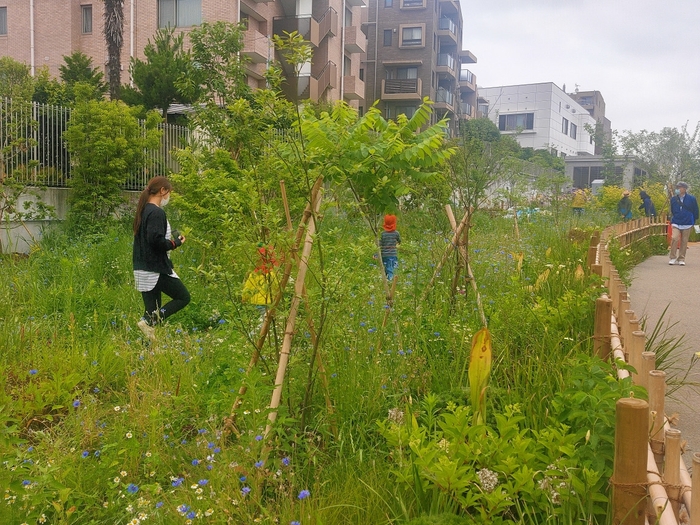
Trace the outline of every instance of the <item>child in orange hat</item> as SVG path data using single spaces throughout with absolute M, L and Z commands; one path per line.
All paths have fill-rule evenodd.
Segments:
M 384 267 L 386 276 L 389 281 L 393 280 L 395 271 L 398 267 L 397 247 L 401 242 L 399 233 L 396 229 L 396 216 L 388 213 L 384 218 L 383 231 L 380 238 L 380 248 L 382 260 Z

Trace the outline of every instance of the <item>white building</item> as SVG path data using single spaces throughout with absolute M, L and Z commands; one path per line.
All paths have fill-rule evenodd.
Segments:
M 545 83 L 479 88 L 479 110 L 483 116 L 490 118 L 499 128 L 502 134 L 514 134 L 521 146 L 536 149 L 548 149 L 554 154 L 561 156 L 592 155 L 595 150 L 593 138 L 586 128 L 587 124 L 593 131 L 596 122 L 589 112 L 571 98 L 568 94 L 553 83 Z

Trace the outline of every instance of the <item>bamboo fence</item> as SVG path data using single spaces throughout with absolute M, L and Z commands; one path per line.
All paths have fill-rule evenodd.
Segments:
M 629 295 L 612 262 L 609 249 L 612 240 L 623 248 L 650 237 L 666 235 L 668 224 L 656 218 L 644 218 L 617 224 L 593 235 L 588 252 L 588 265 L 592 272 L 601 276 L 608 292 L 596 300 L 594 352 L 603 359 L 613 358 L 616 364 L 630 364 L 633 368 L 632 373 L 625 366 L 617 366 L 617 379 L 631 377 L 632 383 L 646 387 L 649 401 L 629 397 L 621 399 L 617 402 L 614 470 L 611 482 L 612 488 L 613 524 L 642 525 L 649 523 L 663 525 L 677 525 L 681 523 L 700 525 L 700 482 L 693 484 L 682 457 L 681 431 L 671 427 L 664 411 L 665 391 L 665 372 L 655 369 L 655 353 L 645 351 L 646 341 L 645 333 L 639 329 L 639 321 L 630 306 Z M 692 458 L 693 472 L 700 480 L 700 453 L 695 453 Z

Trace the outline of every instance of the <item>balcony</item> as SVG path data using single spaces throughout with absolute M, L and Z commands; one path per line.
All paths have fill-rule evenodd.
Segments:
M 329 61 L 317 76 L 312 78 L 310 93 L 311 100 L 318 101 L 326 90 L 330 87 L 337 88 L 338 73 L 336 63 Z
M 457 25 L 452 19 L 444 17 L 439 20 L 439 22 L 437 34 L 439 38 L 445 38 L 458 45 Z
M 437 63 L 436 72 L 448 74 L 457 79 L 457 59 L 452 55 L 448 53 L 439 53 L 437 56 Z
M 453 92 L 448 90 L 444 88 L 438 88 L 436 92 L 435 103 L 435 109 L 446 109 L 454 112 L 454 105 L 455 97 Z
M 269 50 L 270 43 L 268 38 L 261 33 L 255 30 L 247 30 L 244 33 L 242 54 L 250 59 L 251 62 L 256 63 L 263 63 L 268 61 L 270 48 Z
M 299 16 L 277 17 L 273 18 L 273 34 L 280 36 L 281 38 L 285 38 L 285 33 L 291 33 L 296 31 L 307 41 L 311 43 L 314 47 L 319 47 L 320 39 L 319 23 L 309 15 Z
M 343 95 L 345 100 L 363 100 L 365 97 L 365 83 L 356 76 L 343 76 L 343 83 L 344 93 Z
M 459 118 L 464 119 L 470 119 L 475 117 L 474 108 L 471 104 L 463 101 L 460 101 L 458 112 L 459 114 Z
M 468 69 L 462 64 L 460 69 L 459 76 L 459 84 L 463 91 L 476 92 L 476 79 L 472 72 Z
M 366 52 L 367 46 L 367 38 L 358 26 L 349 26 L 344 28 L 345 35 L 344 36 L 344 40 L 345 50 L 349 53 L 362 53 Z
M 475 55 L 468 50 L 462 50 L 459 52 L 459 56 L 461 63 L 465 64 L 470 63 L 476 63 L 477 59 Z
M 338 32 L 339 20 L 337 11 L 330 7 L 318 21 L 319 29 L 319 44 L 328 35 L 335 36 Z
M 291 76 L 286 78 L 281 86 L 283 93 L 287 99 L 295 102 L 309 99 L 315 102 L 318 101 L 325 91 L 330 87 L 337 88 L 337 67 L 335 63 L 329 61 L 320 72 L 317 76 L 308 75 L 304 75 L 297 77 Z
M 422 101 L 422 82 L 420 78 L 415 79 L 382 79 L 382 87 L 381 100 L 413 100 Z

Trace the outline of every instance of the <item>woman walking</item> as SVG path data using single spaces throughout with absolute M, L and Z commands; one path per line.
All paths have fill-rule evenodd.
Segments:
M 162 207 L 169 202 L 172 186 L 166 177 L 158 176 L 151 179 L 139 198 L 133 225 L 134 236 L 133 255 L 133 268 L 136 287 L 142 294 L 145 310 L 142 318 L 137 324 L 146 337 L 155 341 L 155 326 L 183 308 L 190 302 L 190 294 L 175 272 L 168 253 L 185 243 L 185 237 L 172 230 Z M 172 300 L 162 306 L 161 297 L 164 292 Z

